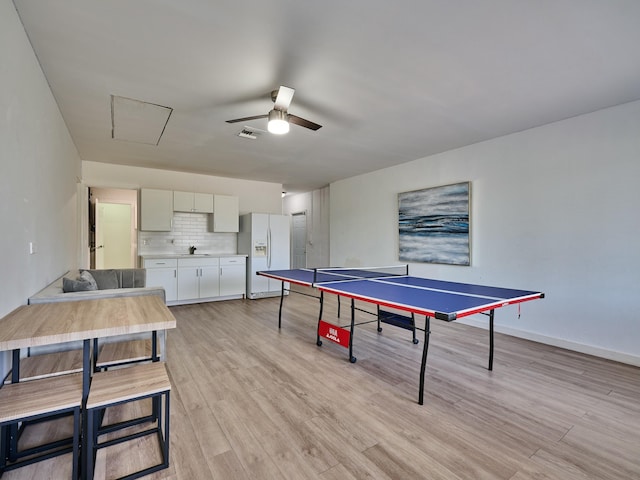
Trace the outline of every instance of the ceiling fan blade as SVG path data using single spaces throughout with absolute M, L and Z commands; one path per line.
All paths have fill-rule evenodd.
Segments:
M 288 117 L 289 122 L 315 131 L 321 128 L 323 126 L 297 116 L 289 114 Z
M 235 123 L 248 121 L 258 119 L 267 118 L 269 114 L 264 114 L 266 115 L 260 115 L 247 117 L 230 120 L 227 120 L 226 123 Z
M 287 111 L 291 103 L 295 90 L 292 88 L 284 86 L 280 86 L 277 96 L 274 102 L 274 108 L 278 110 Z

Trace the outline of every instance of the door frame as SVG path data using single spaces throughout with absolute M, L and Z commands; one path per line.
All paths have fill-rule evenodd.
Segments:
M 80 265 L 89 268 L 95 264 L 94 250 L 95 246 L 95 203 L 94 198 L 98 196 L 100 203 L 112 203 L 127 204 L 131 205 L 131 262 L 133 267 L 138 267 L 138 214 L 139 190 L 130 188 L 104 187 L 94 187 L 83 185 L 83 191 L 86 192 L 86 197 L 82 199 L 82 204 L 88 207 L 81 210 L 81 229 L 87 231 L 86 243 L 82 242 Z

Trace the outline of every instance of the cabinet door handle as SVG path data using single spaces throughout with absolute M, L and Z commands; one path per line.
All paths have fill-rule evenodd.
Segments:
M 174 269 L 174 278 L 177 278 L 177 269 Z

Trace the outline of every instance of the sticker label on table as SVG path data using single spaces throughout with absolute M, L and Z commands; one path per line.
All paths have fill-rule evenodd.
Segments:
M 320 337 L 327 339 L 333 342 L 346 348 L 349 348 L 350 331 L 346 329 L 339 327 L 321 320 L 320 319 L 318 331 Z

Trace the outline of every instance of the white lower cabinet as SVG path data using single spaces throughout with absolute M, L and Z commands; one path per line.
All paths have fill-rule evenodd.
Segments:
M 199 298 L 199 267 L 184 266 L 180 266 L 178 270 L 178 300 L 195 299 Z
M 220 257 L 220 296 L 243 295 L 246 293 L 246 258 L 242 256 L 235 257 Z
M 165 290 L 166 302 L 171 305 L 176 305 L 186 303 L 243 297 L 246 292 L 246 256 L 226 256 L 222 257 L 212 256 L 192 256 L 194 257 L 160 258 L 143 258 L 142 264 L 146 270 L 146 286 L 162 286 Z
M 219 261 L 218 257 L 210 258 L 196 257 L 198 258 L 180 258 L 177 260 L 178 264 L 178 300 L 190 300 L 213 297 L 219 296 Z
M 146 270 L 146 286 L 150 287 L 159 286 L 163 287 L 165 291 L 165 296 L 166 302 L 173 302 L 177 300 L 177 259 L 145 259 L 143 265 Z
M 209 265 L 207 266 L 202 266 L 200 269 L 199 298 L 207 298 L 219 296 L 219 267 L 217 264 L 214 266 Z

